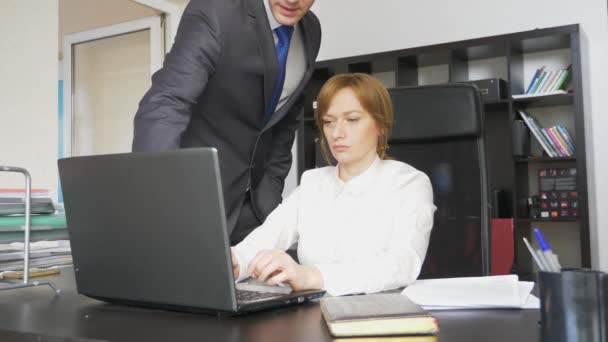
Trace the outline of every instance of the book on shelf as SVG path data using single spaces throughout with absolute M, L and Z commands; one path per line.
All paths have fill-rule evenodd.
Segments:
M 545 78 L 543 81 L 539 86 L 537 90 L 538 93 L 544 93 L 547 86 L 550 81 L 554 76 L 556 72 L 557 71 L 552 70 L 548 70 Z
M 553 91 L 559 89 L 555 89 L 557 80 L 561 77 L 562 73 L 566 71 L 562 69 L 563 70 L 555 70 L 551 78 L 542 91 L 544 93 Z
M 538 89 L 544 80 L 547 74 L 547 72 L 548 71 L 544 70 L 536 81 L 531 91 L 531 93 L 536 93 Z
M 545 92 L 549 92 L 555 90 L 556 88 L 557 81 L 560 79 L 565 71 L 564 69 L 556 71 L 555 75 L 552 79 L 550 83 L 548 84 L 546 90 L 545 88 Z
M 556 127 L 567 144 L 572 152 L 573 156 L 576 152 L 575 148 L 574 143 L 568 131 L 565 127 L 561 125 L 557 125 Z
M 553 157 L 560 157 L 561 153 L 554 144 L 551 138 L 545 129 L 539 124 L 534 120 L 537 126 L 541 133 L 544 137 L 546 142 L 550 149 Z
M 546 133 L 547 136 L 551 139 L 551 143 L 553 147 L 561 157 L 565 157 L 570 156 L 570 155 L 567 150 L 563 147 L 557 137 L 554 133 L 551 128 L 543 128 L 543 129 Z
M 560 78 L 557 82 L 554 88 L 556 90 L 567 90 L 571 88 L 572 72 L 572 65 L 570 64 L 564 71 L 564 72 Z
M 577 168 L 549 168 L 545 169 L 539 169 L 538 173 L 539 179 L 539 194 L 540 218 L 549 220 L 566 219 L 573 219 L 578 218 L 578 195 L 576 178 L 577 172 Z
M 571 85 L 569 81 L 571 78 L 572 67 L 570 64 L 566 69 L 554 70 L 547 70 L 545 65 L 535 71 L 534 75 L 524 94 L 521 95 L 541 94 L 545 95 L 554 93 L 563 90 L 565 94 Z M 519 95 L 514 95 L 513 98 L 518 98 Z
M 567 156 L 572 156 L 575 154 L 574 153 L 566 142 L 564 137 L 561 134 L 557 128 L 557 126 L 552 126 L 554 127 L 549 128 L 552 134 L 556 139 L 559 144 Z
M 526 94 L 530 93 L 539 77 L 541 75 L 544 70 L 545 66 L 540 67 L 542 68 L 537 69 L 530 83 L 525 92 Z
M 549 128 L 544 128 L 544 130 L 551 139 L 552 139 L 551 143 L 554 148 L 558 153 L 558 157 L 570 157 L 574 156 L 574 152 L 571 148 L 566 141 L 565 137 L 560 132 L 557 127 L 558 126 L 554 126 Z
M 545 137 L 542 133 L 535 121 L 532 117 L 527 115 L 525 112 L 520 110 L 518 112 L 530 130 L 545 152 L 549 157 L 555 157 Z
M 374 336 L 409 335 L 432 335 L 437 333 L 439 329 L 437 320 L 426 311 L 412 301 L 406 296 L 399 293 L 382 293 L 378 294 L 335 297 L 321 297 L 321 307 L 322 315 L 332 336 L 339 337 Z
M 574 145 L 570 137 L 564 134 L 566 130 L 563 126 L 559 125 L 547 128 L 543 128 L 536 120 L 536 119 L 522 110 L 518 111 L 518 112 L 540 145 L 547 156 L 552 157 L 570 157 L 575 155 Z

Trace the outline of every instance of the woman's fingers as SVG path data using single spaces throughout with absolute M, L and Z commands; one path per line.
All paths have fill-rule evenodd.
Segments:
M 272 259 L 272 261 L 267 264 L 259 273 L 257 280 L 264 281 L 270 276 L 274 273 L 278 271 L 283 271 L 284 267 L 277 259 Z
M 250 263 L 249 270 L 250 275 L 254 278 L 258 279 L 261 272 L 273 259 L 273 255 L 272 251 L 261 251 L 254 257 Z
M 238 278 L 240 271 L 238 260 L 235 255 L 231 249 L 231 258 L 233 273 L 233 275 L 235 279 Z
M 284 271 L 276 273 L 269 278 L 267 282 L 270 285 L 278 285 L 278 284 L 287 282 L 290 280 L 288 274 L 285 272 Z

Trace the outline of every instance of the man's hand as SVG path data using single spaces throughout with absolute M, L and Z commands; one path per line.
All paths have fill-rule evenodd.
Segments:
M 235 280 L 237 279 L 240 273 L 240 268 L 238 260 L 235 255 L 231 248 L 230 250 L 231 251 L 231 255 L 232 265 L 233 275 Z
M 310 289 L 322 289 L 323 285 L 322 275 L 316 267 L 312 266 L 306 266 L 296 263 L 288 254 L 283 251 L 277 250 L 265 250 L 259 252 L 251 261 L 249 265 L 249 272 L 252 278 L 260 281 L 264 281 L 271 285 L 276 285 L 280 283 L 288 283 L 294 291 Z

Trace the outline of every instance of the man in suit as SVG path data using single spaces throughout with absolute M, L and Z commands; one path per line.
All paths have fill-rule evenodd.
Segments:
M 218 150 L 228 227 L 232 245 L 236 244 L 263 222 L 269 213 L 280 203 L 285 179 L 292 162 L 291 151 L 298 119 L 304 103 L 303 89 L 310 79 L 320 44 L 321 34 L 319 21 L 309 9 L 315 0 L 191 0 L 182 17 L 173 47 L 167 55 L 162 69 L 153 75 L 151 88 L 141 100 L 134 122 L 133 151 L 155 151 L 191 147 L 211 146 Z

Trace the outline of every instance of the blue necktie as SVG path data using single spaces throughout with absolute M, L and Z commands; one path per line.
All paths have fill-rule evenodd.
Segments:
M 272 115 L 275 111 L 279 101 L 283 88 L 286 71 L 286 64 L 290 41 L 294 30 L 293 26 L 282 25 L 274 30 L 278 38 L 278 42 L 276 46 L 276 50 L 279 67 L 279 70 L 275 84 L 270 104 L 264 117 L 265 123 L 268 122 Z

